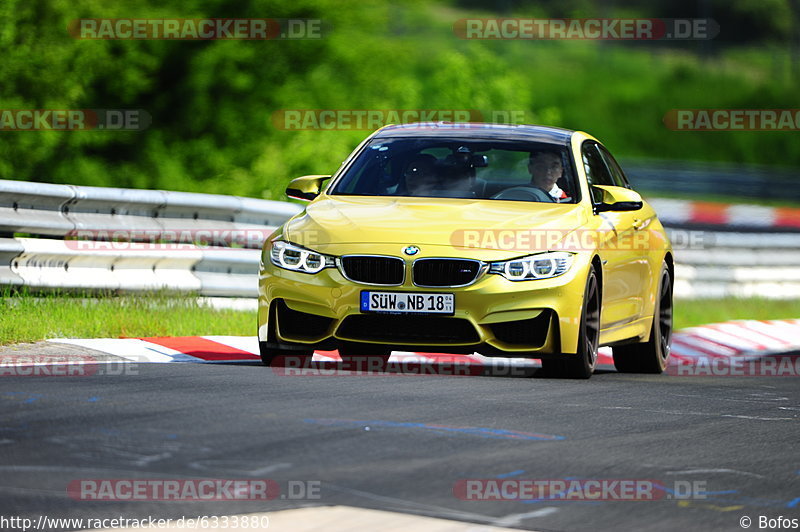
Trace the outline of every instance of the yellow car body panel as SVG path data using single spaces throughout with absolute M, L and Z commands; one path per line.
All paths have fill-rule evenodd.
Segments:
M 332 195 L 324 190 L 301 212 L 278 229 L 265 243 L 259 277 L 258 339 L 264 343 L 269 338 L 270 319 L 280 319 L 269 311 L 272 302 L 279 300 L 292 311 L 330 319 L 329 325 L 312 331 L 295 330 L 288 334 L 274 323 L 277 341 L 316 346 L 330 340 L 365 341 L 340 327 L 347 317 L 360 315 L 360 293 L 365 290 L 440 294 L 453 293 L 456 301 L 452 317 L 467 321 L 479 337 L 464 343 L 426 344 L 430 349 L 439 346 L 441 352 L 478 345 L 487 348 L 486 354 L 537 357 L 576 353 L 586 278 L 593 263 L 601 280 L 600 344 L 646 341 L 650 333 L 661 266 L 671 255 L 670 243 L 652 208 L 644 201 L 641 209 L 629 212 L 595 212 L 583 163 L 579 165 L 581 144 L 592 136 L 574 131 L 570 142 L 582 198 L 578 203 L 546 204 L 485 199 L 431 198 Z M 415 259 L 436 257 L 477 259 L 487 264 L 556 249 L 571 237 L 594 234 L 594 246 L 576 250 L 571 268 L 561 276 L 529 281 L 511 281 L 502 276 L 484 272 L 469 286 L 449 288 L 416 286 L 408 273 Z M 402 285 L 377 287 L 353 282 L 345 278 L 340 268 L 331 267 L 314 274 L 291 271 L 272 264 L 269 255 L 272 242 L 281 240 L 337 258 L 346 255 L 373 255 L 403 258 L 406 272 Z M 533 343 L 510 343 L 498 337 L 496 324 L 537 319 L 551 319 L 546 336 Z M 517 235 L 533 229 L 549 236 L 537 245 L 494 245 L 505 235 Z M 398 349 L 419 347 L 420 343 L 392 339 L 390 343 Z M 420 249 L 414 257 L 404 256 L 403 249 L 412 244 Z M 342 166 L 341 174 L 369 137 Z M 379 332 L 373 334 L 372 343 L 382 343 Z

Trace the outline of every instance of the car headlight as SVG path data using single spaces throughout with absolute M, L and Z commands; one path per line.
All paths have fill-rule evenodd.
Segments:
M 552 278 L 563 274 L 569 270 L 573 260 L 573 254 L 566 252 L 547 252 L 501 262 L 491 262 L 488 272 L 501 275 L 511 281 L 520 281 Z
M 327 267 L 335 267 L 335 261 L 334 257 L 315 252 L 289 243 L 284 241 L 275 241 L 271 243 L 270 258 L 273 265 L 289 270 L 312 274 L 317 273 Z

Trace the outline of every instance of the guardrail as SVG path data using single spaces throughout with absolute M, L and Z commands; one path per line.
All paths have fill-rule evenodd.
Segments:
M 222 195 L 61 185 L 0 180 L 0 284 L 29 286 L 34 289 L 48 288 L 133 291 L 167 289 L 195 292 L 205 296 L 232 296 L 253 297 L 258 294 L 255 281 L 262 242 L 279 225 L 302 208 L 290 203 Z
M 135 291 L 165 289 L 194 292 L 204 296 L 257 297 L 256 278 L 262 241 L 281 223 L 302 209 L 290 203 L 221 195 L 60 185 L 0 180 L 0 285 L 28 286 L 34 289 L 103 290 Z M 705 211 L 680 200 L 652 199 L 652 203 L 677 244 L 682 236 L 676 232 L 699 222 L 703 228 L 703 245 L 697 247 L 676 245 L 676 297 L 761 296 L 775 298 L 800 298 L 800 233 L 772 233 L 779 218 L 764 207 L 736 206 L 726 210 L 726 220 L 705 214 L 698 217 L 690 214 Z M 726 222 L 709 232 L 709 222 Z M 789 216 L 789 227 L 796 230 L 794 222 L 800 218 Z M 730 231 L 744 226 L 748 232 Z
M 657 196 L 679 190 L 686 194 L 709 195 L 722 195 L 734 197 L 800 201 L 800 189 L 797 185 L 800 175 L 800 169 L 785 168 L 770 166 L 746 165 L 714 162 L 690 162 L 680 161 L 635 159 L 623 161 L 623 168 L 635 189 Z
M 763 233 L 702 230 L 703 244 L 696 247 L 675 245 L 675 296 L 683 298 L 760 297 L 775 299 L 789 299 L 800 298 L 800 233 Z M 686 234 L 684 230 L 666 228 L 674 245 Z

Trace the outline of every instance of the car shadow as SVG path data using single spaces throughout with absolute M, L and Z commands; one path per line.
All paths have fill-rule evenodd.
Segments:
M 505 378 L 559 378 L 555 374 L 547 371 L 538 364 L 533 363 L 532 359 L 488 359 L 488 361 L 479 361 L 465 357 L 445 357 L 444 361 L 428 360 L 387 361 L 379 357 L 356 357 L 346 360 L 310 360 L 306 357 L 294 356 L 282 356 L 276 358 L 269 368 L 278 376 L 366 376 L 389 377 L 393 376 L 440 377 L 482 377 Z M 264 366 L 260 361 L 218 362 L 216 364 L 256 366 Z M 617 372 L 612 367 L 601 367 L 595 370 L 595 375 Z

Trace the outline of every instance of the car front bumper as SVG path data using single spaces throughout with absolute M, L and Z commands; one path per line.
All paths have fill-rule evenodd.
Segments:
M 584 289 L 591 256 L 578 253 L 569 271 L 555 278 L 525 281 L 509 281 L 500 275 L 483 273 L 469 286 L 454 288 L 424 288 L 413 285 L 407 276 L 401 286 L 375 286 L 349 281 L 337 268 L 328 268 L 316 274 L 299 273 L 277 267 L 269 262 L 262 264 L 259 277 L 259 341 L 268 341 L 268 327 L 271 316 L 275 321 L 275 333 L 279 342 L 323 349 L 336 349 L 338 341 L 390 345 L 399 350 L 460 353 L 479 352 L 486 355 L 535 357 L 576 352 Z M 360 297 L 363 290 L 384 292 L 453 293 L 455 298 L 454 314 L 449 316 L 363 313 L 360 309 Z

